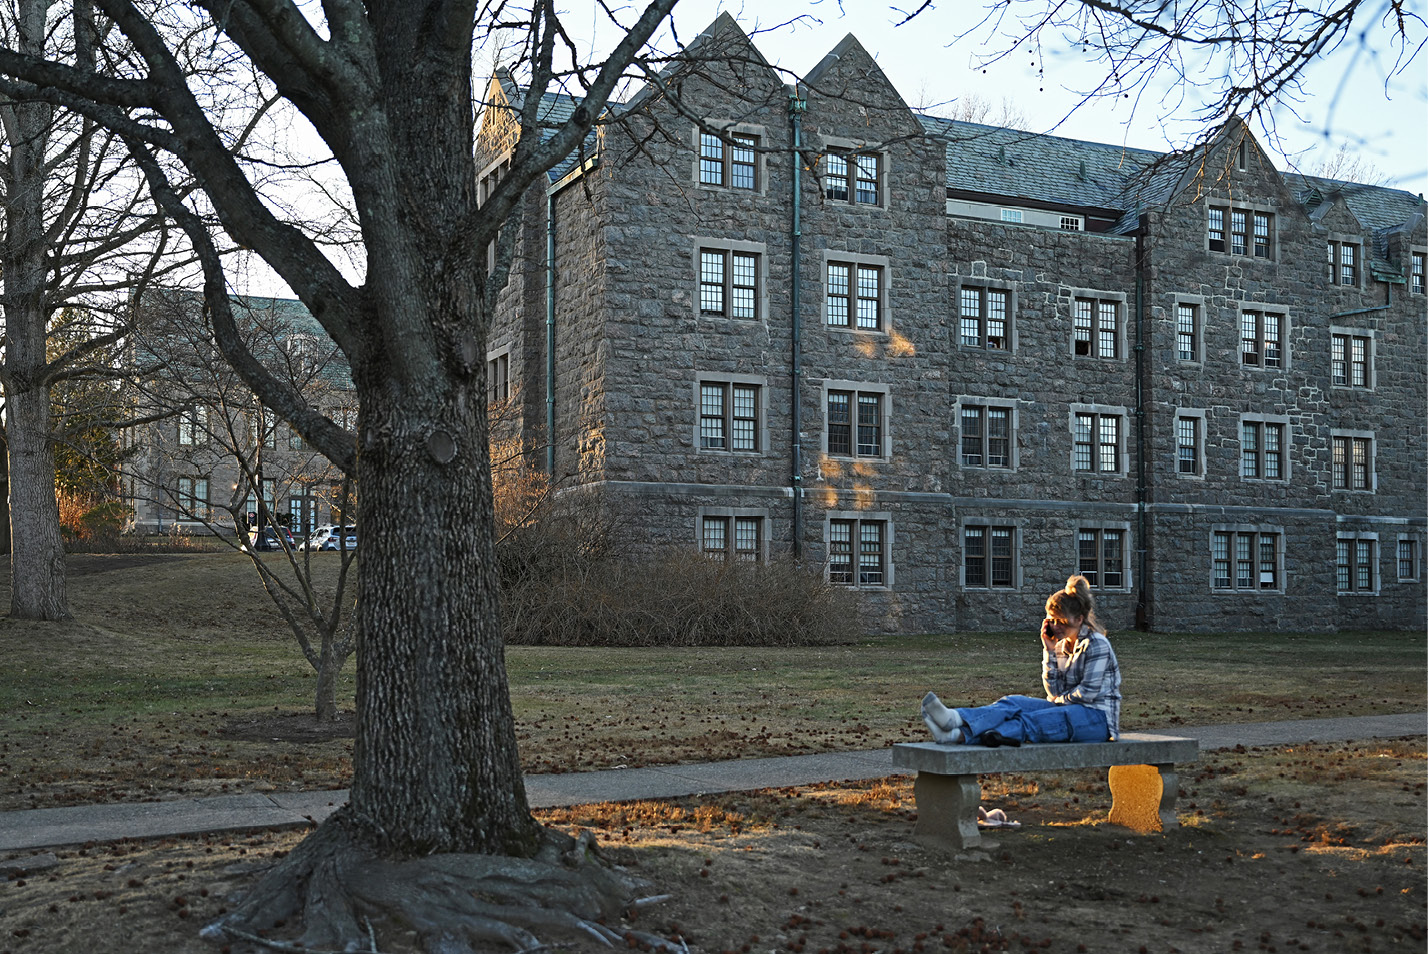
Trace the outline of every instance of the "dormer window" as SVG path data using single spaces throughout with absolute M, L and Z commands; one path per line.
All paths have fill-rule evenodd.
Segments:
M 1357 286 L 1359 269 L 1359 244 L 1336 241 L 1329 241 L 1327 245 L 1328 259 L 1328 275 L 1329 283 L 1344 286 Z
M 1273 217 L 1270 213 L 1222 206 L 1208 206 L 1207 231 L 1208 247 L 1211 251 L 1265 258 L 1271 258 Z

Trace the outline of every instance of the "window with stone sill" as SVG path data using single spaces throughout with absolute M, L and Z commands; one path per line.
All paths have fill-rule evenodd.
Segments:
M 748 133 L 736 133 L 724 138 L 710 132 L 700 132 L 699 182 L 708 185 L 724 186 L 734 189 L 755 191 L 759 188 L 758 175 L 758 136 Z
M 963 549 L 963 584 L 965 588 L 980 589 L 1012 589 L 1016 584 L 1015 528 L 1010 526 L 968 526 L 964 528 Z
M 1214 589 L 1246 591 L 1282 589 L 1281 576 L 1282 535 L 1277 532 L 1243 531 L 1213 531 L 1212 536 L 1212 585 Z
M 703 552 L 710 558 L 727 561 L 762 562 L 764 531 L 764 518 L 755 516 L 703 516 L 701 520 L 701 544 Z
M 1273 229 L 1273 217 L 1270 213 L 1227 206 L 1210 205 L 1207 210 L 1208 249 L 1213 252 L 1222 252 L 1268 259 L 1272 257 Z
M 1409 286 L 1410 293 L 1425 295 L 1425 281 L 1428 281 L 1428 253 L 1415 251 L 1410 253 Z
M 1090 413 L 1074 413 L 1073 418 L 1073 471 L 1080 473 L 1120 473 L 1122 418 L 1120 414 Z
M 1371 337 L 1344 333 L 1332 333 L 1331 338 L 1331 375 L 1333 385 L 1341 387 L 1370 388 L 1372 379 L 1372 341 Z
M 1377 553 L 1377 539 L 1340 535 L 1336 541 L 1336 575 L 1338 592 L 1342 594 L 1369 594 L 1378 592 Z
M 824 158 L 822 179 L 825 198 L 831 201 L 874 206 L 880 204 L 883 161 L 881 154 L 856 152 L 851 150 L 830 150 Z
M 1178 360 L 1186 362 L 1196 362 L 1200 360 L 1201 327 L 1200 306 L 1189 303 L 1176 303 L 1176 351 Z
M 1283 365 L 1283 344 L 1285 333 L 1286 317 L 1282 313 L 1260 310 L 1244 309 L 1241 313 L 1241 364 L 1245 367 L 1277 368 Z
M 888 525 L 886 520 L 858 519 L 831 519 L 828 525 L 828 579 L 831 584 L 856 588 L 887 586 L 888 555 L 887 551 Z
M 1335 490 L 1360 491 L 1370 491 L 1374 490 L 1373 459 L 1373 437 L 1334 435 L 1332 439 L 1332 485 Z
M 1286 425 L 1280 422 L 1258 421 L 1241 421 L 1241 477 L 1245 479 L 1277 481 L 1286 479 L 1285 456 L 1285 443 Z
M 826 321 L 829 327 L 854 329 L 864 331 L 881 331 L 884 327 L 882 299 L 883 293 L 883 270 L 881 266 L 850 262 L 830 261 L 827 265 L 827 280 L 825 294 Z
M 1115 359 L 1120 357 L 1120 318 L 1121 303 L 1113 300 L 1102 300 L 1078 297 L 1073 300 L 1073 354 L 1077 357 Z
M 1360 244 L 1331 240 L 1327 242 L 1328 266 L 1328 280 L 1330 284 L 1345 286 L 1358 286 L 1359 280 Z
M 748 320 L 759 320 L 759 257 L 757 253 L 722 249 L 700 248 L 700 315 Z
M 760 450 L 759 441 L 760 389 L 758 385 L 711 381 L 700 382 L 700 424 L 699 428 L 700 450 L 711 452 L 736 452 L 755 453 Z
M 1177 473 L 1183 476 L 1202 476 L 1202 418 L 1189 416 L 1176 417 Z
M 827 395 L 826 451 L 830 456 L 870 458 L 885 457 L 887 453 L 884 442 L 885 395 L 881 393 L 850 390 L 828 390 Z
M 1400 582 L 1412 582 L 1419 580 L 1420 570 L 1419 543 L 1417 539 L 1412 537 L 1400 537 L 1397 542 L 1397 577 Z
M 1001 351 L 1010 350 L 1010 322 L 1011 294 L 1008 290 L 963 285 L 959 293 L 959 342 L 962 347 Z
M 1093 589 L 1123 589 L 1128 585 L 1125 570 L 1125 530 L 1117 528 L 1082 528 L 1077 531 L 1078 561 L 1078 572 L 1085 577 Z
M 1014 441 L 1013 430 L 1014 413 L 1012 407 L 974 404 L 963 404 L 960 413 L 961 464 L 965 467 L 980 467 L 1006 469 L 1011 467 L 1011 449 Z

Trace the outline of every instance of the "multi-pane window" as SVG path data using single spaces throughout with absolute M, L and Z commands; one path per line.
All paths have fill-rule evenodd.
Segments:
M 883 439 L 883 395 L 879 393 L 839 390 L 830 390 L 828 394 L 827 415 L 827 453 L 832 456 L 877 457 L 884 456 Z
M 1342 593 L 1363 592 L 1373 592 L 1377 590 L 1376 556 L 1377 540 L 1352 537 L 1339 537 L 1336 541 L 1336 566 L 1338 591 Z
M 1011 467 L 1011 454 L 1012 409 L 1007 407 L 972 405 L 963 405 L 961 409 L 961 458 L 963 466 L 1006 468 Z
M 1410 257 L 1410 265 L 1409 286 L 1411 293 L 1425 294 L 1425 281 L 1428 281 L 1428 253 L 1420 252 L 1411 252 Z
M 1120 471 L 1120 452 L 1121 416 L 1112 414 L 1076 413 L 1073 420 L 1073 471 L 1115 473 Z
M 202 477 L 184 476 L 177 479 L 177 504 L 180 513 L 184 518 L 206 519 L 209 502 L 209 479 Z
M 1372 471 L 1372 437 L 1332 436 L 1332 482 L 1335 490 L 1373 490 Z
M 1004 290 L 965 286 L 960 289 L 959 303 L 960 341 L 962 346 L 992 350 L 1005 350 L 1009 349 L 1008 320 L 1010 308 L 1010 292 Z
M 700 136 L 700 183 L 727 186 L 738 189 L 756 190 L 758 186 L 757 177 L 757 155 L 758 137 L 747 134 L 734 134 L 728 137 L 728 141 L 715 134 L 702 132 Z
M 1332 381 L 1334 385 L 1361 388 L 1370 387 L 1369 365 L 1371 350 L 1369 337 L 1336 333 L 1331 336 L 1331 359 Z
M 1418 542 L 1415 538 L 1400 537 L 1397 543 L 1397 576 L 1400 581 L 1408 581 L 1417 580 L 1419 576 L 1419 565 Z
M 879 520 L 834 519 L 829 521 L 829 582 L 838 585 L 857 587 L 880 587 L 886 585 L 887 573 L 887 522 Z
M 509 370 L 509 354 L 501 354 L 487 359 L 487 392 L 488 404 L 495 404 L 509 399 L 510 395 Z
M 700 420 L 699 433 L 701 450 L 710 451 L 759 452 L 759 385 L 719 382 L 700 382 Z
M 1078 529 L 1077 536 L 1079 571 L 1093 588 L 1119 589 L 1126 587 L 1124 543 L 1126 531 L 1119 529 L 1096 529 Z
M 878 266 L 841 262 L 829 262 L 827 268 L 826 309 L 827 324 L 832 327 L 856 328 L 862 330 L 880 330 L 882 326 L 882 268 Z
M 1182 361 L 1198 361 L 1200 326 L 1199 306 L 1193 304 L 1179 303 L 1176 307 L 1176 328 L 1177 358 Z
M 703 552 L 710 557 L 726 560 L 759 561 L 762 555 L 763 533 L 763 518 L 750 516 L 737 517 L 721 516 L 704 516 L 701 525 L 701 543 Z
M 1200 455 L 1201 433 L 1201 419 L 1197 417 L 1176 417 L 1177 473 L 1183 475 L 1197 475 L 1201 473 Z
M 1280 577 L 1280 534 L 1276 532 L 1230 531 L 1214 531 L 1212 538 L 1212 567 L 1213 587 L 1220 589 L 1249 590 L 1272 590 L 1281 588 Z
M 180 414 L 178 422 L 178 444 L 183 445 L 194 445 L 206 443 L 208 439 L 208 409 L 203 405 L 183 410 Z
M 1119 321 L 1120 303 L 1116 301 L 1075 298 L 1073 304 L 1074 355 L 1113 359 L 1119 357 Z
M 1244 309 L 1241 313 L 1241 344 L 1242 366 L 1281 367 L 1283 361 L 1284 315 L 1278 313 Z
M 758 319 L 758 283 L 759 257 L 755 253 L 716 249 L 700 249 L 700 314 L 705 315 L 754 320 Z
M 881 155 L 872 154 L 831 151 L 825 155 L 823 179 L 824 192 L 827 199 L 858 204 L 876 205 L 880 202 Z
M 1281 480 L 1285 478 L 1284 465 L 1284 443 L 1285 425 L 1281 423 L 1258 421 L 1241 421 L 1241 477 L 1250 479 Z
M 1329 241 L 1327 245 L 1328 263 L 1328 283 L 1346 286 L 1354 286 L 1358 284 L 1360 246 L 1356 243 Z
M 1272 245 L 1273 217 L 1268 213 L 1242 209 L 1211 206 L 1208 210 L 1208 246 L 1209 250 L 1265 258 L 1270 258 Z
M 249 437 L 255 445 L 260 444 L 266 447 L 275 449 L 277 442 L 277 419 L 275 413 L 263 407 L 260 413 L 253 413 L 249 415 Z
M 1011 588 L 1015 586 L 1015 555 L 1014 551 L 1015 529 L 1009 526 L 969 526 L 964 529 L 964 586 L 970 588 Z

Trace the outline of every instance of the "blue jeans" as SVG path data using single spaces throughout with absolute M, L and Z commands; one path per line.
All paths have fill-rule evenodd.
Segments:
M 1009 695 L 988 706 L 955 709 L 963 721 L 964 742 L 976 745 L 982 733 L 993 730 L 1007 738 L 1029 743 L 1066 742 L 1103 742 L 1109 740 L 1108 722 L 1104 713 L 1088 706 L 1077 704 L 1058 704 L 1042 699 L 1020 695 Z

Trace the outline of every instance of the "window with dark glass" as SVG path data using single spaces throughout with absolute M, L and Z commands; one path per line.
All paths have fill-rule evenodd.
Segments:
M 758 137 L 750 134 L 732 134 L 727 141 L 714 133 L 700 132 L 700 183 L 725 186 L 738 189 L 753 190 L 758 189 L 757 172 L 757 157 Z
M 758 562 L 762 559 L 763 518 L 747 516 L 738 517 L 720 516 L 704 516 L 702 520 L 701 531 L 702 549 L 706 555 L 716 559 Z
M 1119 529 L 1080 529 L 1077 534 L 1078 546 L 1078 570 L 1093 588 L 1116 589 L 1125 587 L 1124 531 Z
M 1200 473 L 1200 419 L 1196 417 L 1177 417 L 1176 422 L 1177 454 L 1177 473 L 1184 475 L 1196 475 Z
M 963 347 L 982 348 L 989 350 L 1007 350 L 1009 346 L 1009 330 L 1010 292 L 998 289 L 964 286 L 960 289 L 959 306 L 960 343 Z
M 1199 309 L 1197 305 L 1180 303 L 1176 307 L 1177 358 L 1182 361 L 1197 361 L 1199 352 L 1198 347 L 1200 330 Z
M 824 158 L 823 183 L 825 197 L 830 200 L 856 204 L 877 205 L 880 201 L 880 186 L 882 167 L 882 155 L 844 151 L 829 151 Z
M 1010 457 L 1012 421 L 1012 409 L 1007 407 L 975 405 L 963 405 L 961 409 L 961 458 L 963 466 L 978 467 L 1007 468 L 1011 465 Z
M 1277 313 L 1247 309 L 1241 312 L 1241 347 L 1242 365 L 1273 368 L 1282 366 L 1283 360 L 1282 346 L 1285 316 Z
M 833 456 L 876 457 L 884 456 L 883 441 L 883 394 L 838 390 L 828 391 L 827 440 L 827 453 Z
M 964 585 L 969 588 L 1011 588 L 1015 586 L 1015 557 L 1014 550 L 1015 528 L 1007 526 L 976 526 L 964 528 Z
M 759 386 L 714 382 L 702 382 L 700 386 L 700 449 L 707 451 L 756 452 L 760 449 L 758 442 Z
M 1343 593 L 1372 592 L 1377 591 L 1377 540 L 1341 537 L 1336 540 L 1336 569 L 1338 590 Z
M 1280 534 L 1272 532 L 1215 531 L 1212 536 L 1212 572 L 1213 586 L 1218 589 L 1245 590 L 1271 590 L 1280 588 L 1279 566 Z
M 1332 381 L 1334 385 L 1359 388 L 1367 388 L 1370 384 L 1370 339 L 1366 336 L 1335 333 L 1331 337 L 1331 365 Z
M 828 326 L 871 331 L 881 330 L 883 325 L 881 304 L 882 290 L 882 267 L 844 262 L 829 262 L 827 268 L 826 303 L 826 318 Z
M 1207 228 L 1208 248 L 1213 251 L 1264 258 L 1271 258 L 1273 237 L 1273 216 L 1268 213 L 1231 207 L 1211 206 L 1207 208 Z
M 1121 420 L 1120 415 L 1089 413 L 1076 413 L 1074 417 L 1073 438 L 1073 470 L 1080 472 L 1091 472 L 1112 473 L 1119 472 Z
M 1276 480 L 1284 479 L 1284 440 L 1285 426 L 1281 423 L 1253 421 L 1244 421 L 1241 425 L 1241 478 Z
M 1119 357 L 1119 318 L 1120 306 L 1118 301 L 1075 298 L 1073 304 L 1073 322 L 1074 354 L 1079 357 L 1088 357 L 1112 359 Z
M 1334 489 L 1364 491 L 1373 489 L 1372 472 L 1372 438 L 1351 436 L 1332 436 L 1332 481 Z
M 1328 258 L 1328 279 L 1331 284 L 1354 286 L 1358 285 L 1359 262 L 1359 244 L 1329 240 L 1327 244 Z
M 717 249 L 700 249 L 700 313 L 704 315 L 753 320 L 758 320 L 758 288 L 759 256 L 754 253 Z
M 880 587 L 886 585 L 887 554 L 886 549 L 886 522 L 878 520 L 834 519 L 829 521 L 829 580 L 832 584 L 854 587 Z

